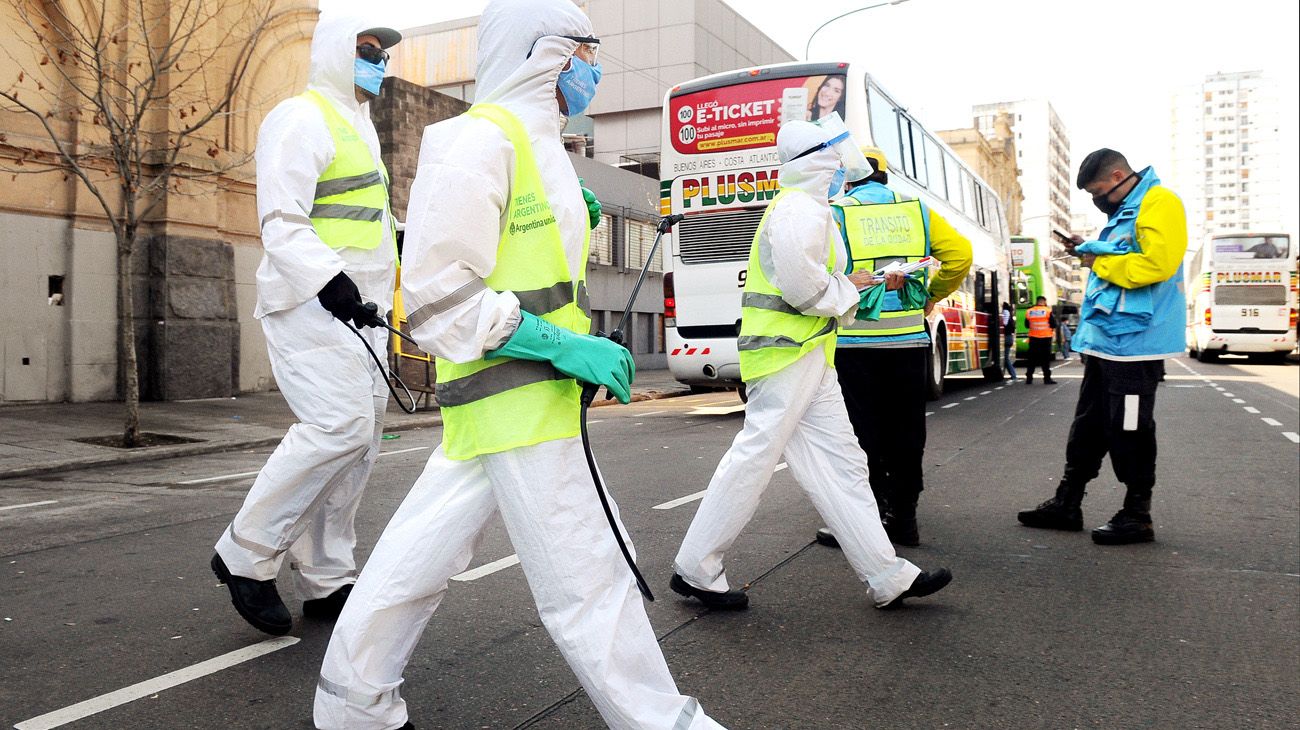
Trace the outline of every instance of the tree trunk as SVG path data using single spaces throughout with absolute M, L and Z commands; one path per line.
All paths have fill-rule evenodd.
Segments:
M 122 394 L 125 406 L 125 417 L 123 437 L 123 446 L 130 448 L 138 446 L 140 442 L 139 407 L 139 385 L 136 342 L 134 334 L 134 326 L 132 261 L 135 236 L 133 232 L 124 232 L 118 240 L 119 339 Z

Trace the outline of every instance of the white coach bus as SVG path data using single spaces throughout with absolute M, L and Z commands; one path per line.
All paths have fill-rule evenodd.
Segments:
M 987 379 L 1001 379 L 998 307 L 1009 291 L 1007 230 L 999 199 L 980 178 L 901 106 L 859 64 L 793 62 L 715 74 L 675 86 L 666 94 L 662 127 L 660 208 L 663 215 L 684 214 L 669 238 L 670 262 L 664 280 L 666 345 L 669 368 L 677 380 L 693 387 L 741 387 L 737 346 L 741 295 L 751 243 L 764 209 L 778 191 L 777 129 L 784 120 L 817 118 L 838 111 L 859 144 L 873 144 L 886 152 L 891 188 L 902 195 L 919 199 L 942 216 L 973 243 L 974 267 L 961 288 L 935 308 L 927 323 L 933 339 L 929 371 L 931 397 L 939 397 L 946 375 L 981 370 Z
M 1216 360 L 1221 354 L 1243 354 L 1280 362 L 1297 346 L 1297 258 L 1289 246 L 1290 238 L 1287 234 L 1242 233 L 1213 235 L 1193 257 L 1188 268 L 1188 316 L 1187 339 L 1189 354 L 1205 362 Z

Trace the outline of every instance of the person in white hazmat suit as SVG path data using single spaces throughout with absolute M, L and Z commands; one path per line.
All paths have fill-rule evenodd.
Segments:
M 290 631 L 291 616 L 274 583 L 287 551 L 305 617 L 336 619 L 356 579 L 354 517 L 379 446 L 388 391 L 386 377 L 346 322 L 357 319 L 362 300 L 377 303 L 381 316 L 391 309 L 396 271 L 395 225 L 388 204 L 388 179 L 367 102 L 379 94 L 388 48 L 401 39 L 399 32 L 371 27 L 359 18 L 324 16 L 319 20 L 312 37 L 308 91 L 277 104 L 260 126 L 256 147 L 257 199 L 264 253 L 257 275 L 256 316 L 262 324 L 276 384 L 299 420 L 289 430 L 258 475 L 237 515 L 218 540 L 211 568 L 230 590 L 235 609 L 254 627 L 277 636 Z M 385 352 L 384 331 L 370 328 L 361 332 L 375 352 Z
M 630 399 L 631 355 L 621 346 L 591 335 L 583 305 L 589 213 L 560 137 L 565 117 L 585 110 L 599 80 L 598 45 L 588 18 L 569 0 L 492 0 L 479 18 L 476 104 L 467 113 L 425 129 L 408 215 L 402 286 L 414 338 L 438 359 L 438 393 L 444 421 L 444 439 L 380 538 L 333 632 L 322 666 L 313 712 L 318 729 L 377 730 L 414 727 L 399 691 L 405 666 L 454 575 L 466 570 L 486 523 L 500 514 L 534 596 L 542 622 L 607 724 L 617 729 L 702 730 L 722 727 L 675 686 L 636 588 L 598 499 L 579 435 L 579 380 L 604 385 L 625 404 Z
M 738 610 L 748 607 L 747 593 L 730 589 L 723 565 L 724 555 L 755 512 L 782 453 L 793 476 L 838 537 L 853 570 L 867 586 L 870 597 L 879 608 L 899 606 L 904 598 L 927 595 L 940 589 L 952 579 L 947 568 L 928 573 L 897 556 L 881 524 L 876 502 L 868 485 L 867 460 L 853 433 L 833 365 L 837 321 L 854 316 L 864 295 L 857 290 L 875 280 L 868 271 L 845 277 L 847 253 L 832 217 L 828 202 L 843 184 L 845 171 L 836 146 L 856 147 L 852 140 L 802 120 L 783 124 L 777 135 L 781 193 L 769 206 L 754 239 L 742 302 L 742 323 L 738 344 L 748 395 L 744 426 L 719 464 L 676 557 L 671 589 L 682 595 L 696 598 L 713 609 Z

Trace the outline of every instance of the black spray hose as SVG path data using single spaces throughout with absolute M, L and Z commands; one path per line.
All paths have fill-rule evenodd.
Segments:
M 346 327 L 358 336 L 381 373 L 386 375 L 386 383 L 391 394 L 401 410 L 409 414 L 414 414 L 416 410 L 415 398 L 400 377 L 386 368 L 365 337 L 358 329 L 348 322 L 344 321 Z M 356 320 L 361 326 L 380 327 L 388 330 L 414 345 L 419 346 L 416 342 L 404 333 L 391 327 L 377 312 L 377 306 L 373 303 L 366 303 L 362 308 L 363 314 L 359 315 Z M 406 394 L 407 400 L 410 405 L 402 401 L 392 384 L 392 380 L 396 380 Z
M 592 450 L 588 430 L 588 409 L 594 400 L 600 385 L 582 383 L 580 419 L 581 437 L 588 466 L 602 506 L 616 541 L 625 560 L 635 579 L 639 591 L 647 601 L 653 602 L 655 598 L 629 550 L 609 502 L 606 488 L 598 470 Z M 623 331 L 638 293 L 647 275 L 648 270 L 663 235 L 671 230 L 672 226 L 681 221 L 684 216 L 677 214 L 661 218 L 657 227 L 657 235 L 629 299 L 618 326 L 609 336 L 600 331 L 597 336 L 606 337 L 620 345 L 624 344 Z

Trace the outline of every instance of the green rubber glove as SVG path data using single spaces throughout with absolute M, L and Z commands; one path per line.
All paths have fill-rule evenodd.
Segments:
M 584 186 L 584 182 L 580 177 L 579 181 L 583 197 L 586 203 L 589 215 L 589 228 L 594 230 L 599 225 L 603 208 L 601 204 L 596 197 L 594 192 Z
M 521 311 L 522 320 L 517 330 L 506 343 L 485 355 L 486 359 L 509 357 L 537 361 L 548 361 L 559 371 L 582 382 L 605 386 L 611 394 L 624 404 L 629 403 L 631 398 L 630 386 L 635 376 L 635 367 L 631 353 L 626 348 L 607 339 L 573 332 L 541 319 L 530 313 Z
M 855 320 L 878 321 L 884 304 L 886 289 L 883 284 L 874 286 L 862 292 L 860 296 L 858 311 L 855 315 Z M 928 292 L 924 283 L 920 280 L 909 275 L 905 278 L 903 287 L 897 291 L 902 310 L 922 309 L 928 300 Z

